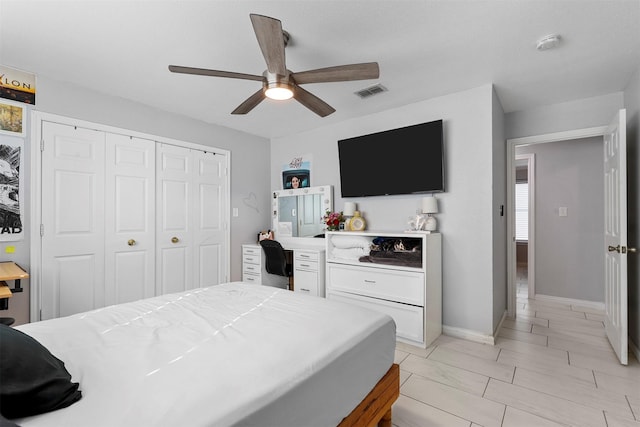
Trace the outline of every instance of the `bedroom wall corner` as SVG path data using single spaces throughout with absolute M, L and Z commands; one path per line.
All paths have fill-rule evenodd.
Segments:
M 438 228 L 443 237 L 443 325 L 476 332 L 484 336 L 493 336 L 493 304 L 494 293 L 493 274 L 493 132 L 492 85 L 488 84 L 480 87 L 435 98 L 330 125 L 300 134 L 272 139 L 271 164 L 271 189 L 280 188 L 279 173 L 283 163 L 297 154 L 311 153 L 313 157 L 314 185 L 333 185 L 335 210 L 342 209 L 346 200 L 356 202 L 366 219 L 368 230 L 397 231 L 407 229 L 407 218 L 421 206 L 422 194 L 342 199 L 341 194 L 337 140 L 434 120 L 443 119 L 445 139 L 445 180 L 446 192 L 435 194 L 439 201 Z M 377 167 L 383 169 L 384 165 L 363 165 L 363 167 Z

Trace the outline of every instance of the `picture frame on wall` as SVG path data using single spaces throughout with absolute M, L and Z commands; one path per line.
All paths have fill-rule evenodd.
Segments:
M 24 104 L 10 101 L 4 99 L 0 99 L 0 133 L 13 136 L 22 137 L 26 137 L 26 119 L 25 121 L 26 108 Z

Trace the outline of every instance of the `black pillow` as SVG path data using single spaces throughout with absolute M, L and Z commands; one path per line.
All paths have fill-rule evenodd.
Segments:
M 71 376 L 64 366 L 63 362 L 54 356 L 36 340 L 20 331 L 8 326 L 0 325 L 0 413 L 5 417 L 10 419 L 40 414 L 69 406 L 81 398 L 81 393 L 78 389 L 79 384 L 71 382 Z

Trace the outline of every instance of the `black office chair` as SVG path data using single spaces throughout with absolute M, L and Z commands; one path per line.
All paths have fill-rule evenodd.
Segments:
M 293 266 L 291 262 L 287 260 L 287 257 L 284 249 L 278 241 L 265 239 L 259 242 L 264 252 L 266 258 L 265 261 L 265 267 L 267 272 L 271 274 L 287 277 L 288 279 L 288 286 L 290 290 L 293 290 Z

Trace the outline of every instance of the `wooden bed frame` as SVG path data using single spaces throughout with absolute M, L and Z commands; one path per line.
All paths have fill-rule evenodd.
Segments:
M 392 411 L 391 407 L 399 395 L 400 384 L 399 379 L 399 365 L 394 363 L 384 376 L 358 406 L 346 417 L 341 422 L 337 427 L 372 427 L 377 425 L 379 427 L 392 427 Z

